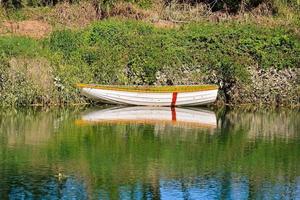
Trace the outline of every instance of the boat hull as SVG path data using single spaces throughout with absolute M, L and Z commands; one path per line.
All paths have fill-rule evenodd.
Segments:
M 211 90 L 207 90 L 188 92 L 165 92 L 161 93 L 155 92 L 149 92 L 119 91 L 102 89 L 94 88 L 82 88 L 82 93 L 86 96 L 94 100 L 99 101 L 105 103 L 123 105 L 130 105 L 153 106 L 194 106 L 212 103 L 216 100 L 218 91 L 217 89 Z

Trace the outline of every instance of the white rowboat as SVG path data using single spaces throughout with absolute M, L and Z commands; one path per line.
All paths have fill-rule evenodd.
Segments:
M 214 102 L 216 100 L 218 91 L 218 87 L 214 85 L 201 85 L 179 86 L 113 86 L 99 85 L 81 84 L 77 84 L 77 87 L 81 88 L 82 93 L 86 96 L 94 100 L 99 101 L 104 103 L 124 105 L 130 105 L 153 106 L 194 106 L 206 104 Z

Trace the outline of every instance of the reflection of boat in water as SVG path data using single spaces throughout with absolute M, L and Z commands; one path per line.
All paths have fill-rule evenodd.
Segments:
M 215 128 L 217 123 L 216 117 L 214 112 L 206 110 L 193 108 L 155 107 L 140 106 L 138 107 L 115 107 L 91 112 L 85 115 L 79 120 L 76 121 L 76 124 L 80 125 L 99 124 L 152 124 L 154 125 L 159 124 L 176 126 L 183 127 L 200 127 Z

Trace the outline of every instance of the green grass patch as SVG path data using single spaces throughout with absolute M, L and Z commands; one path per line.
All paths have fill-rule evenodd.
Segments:
M 36 40 L 31 38 L 24 37 L 10 36 L 4 36 L 0 37 L 0 55 L 7 57 L 15 57 L 19 56 L 30 57 L 40 56 L 45 52 L 45 48 L 41 45 L 41 41 Z

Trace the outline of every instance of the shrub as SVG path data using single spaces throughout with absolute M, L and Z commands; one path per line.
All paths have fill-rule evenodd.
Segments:
M 64 56 L 66 58 L 70 57 L 71 54 L 78 49 L 80 45 L 79 36 L 76 32 L 72 32 L 71 30 L 64 30 L 60 31 L 57 31 L 51 34 L 48 45 L 49 45 L 50 49 L 51 50 L 55 52 L 56 51 L 60 51 Z
M 280 29 L 270 29 L 258 27 L 253 25 L 227 24 L 221 24 L 217 27 L 213 24 L 191 24 L 178 29 L 163 30 L 155 28 L 146 23 L 134 21 L 128 21 L 109 20 L 102 22 L 93 24 L 92 26 L 76 36 L 76 40 L 71 39 L 65 40 L 64 32 L 54 33 L 50 40 L 55 51 L 68 52 L 79 52 L 77 58 L 82 65 L 88 65 L 94 75 L 91 81 L 95 81 L 99 83 L 119 83 L 152 84 L 156 83 L 156 73 L 166 67 L 197 66 L 199 68 L 210 70 L 217 70 L 221 76 L 232 79 L 246 80 L 247 74 L 246 67 L 256 64 L 265 68 L 272 67 L 281 68 L 298 66 L 300 61 L 299 40 Z M 72 35 L 66 38 L 72 38 Z

